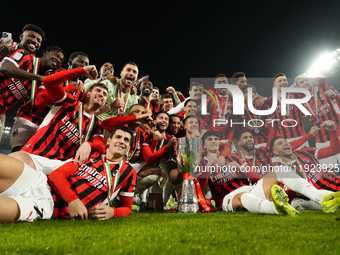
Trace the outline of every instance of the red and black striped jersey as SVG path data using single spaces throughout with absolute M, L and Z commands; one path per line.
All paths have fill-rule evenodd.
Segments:
M 88 211 L 95 205 L 103 205 L 113 201 L 113 200 L 117 195 L 127 197 L 133 197 L 136 184 L 136 170 L 131 165 L 126 162 L 123 163 L 120 168 L 119 179 L 116 187 L 112 192 L 111 200 L 108 202 L 108 183 L 105 168 L 105 161 L 99 153 L 95 153 L 90 159 L 71 174 L 67 179 L 71 189 L 74 193 L 82 202 L 84 204 Z M 64 200 L 53 190 L 52 191 L 54 202 L 54 210 L 56 218 L 69 218 L 69 212 L 68 203 Z M 119 166 L 118 162 L 115 162 L 107 160 L 109 164 L 112 176 L 112 183 L 115 183 Z M 75 165 L 71 162 L 63 166 L 65 168 L 69 164 Z
M 79 108 L 80 102 L 78 97 L 66 92 L 66 98 L 51 109 L 39 127 L 36 133 L 21 150 L 29 153 L 46 157 L 52 159 L 56 159 L 65 160 L 74 157 L 75 154 L 80 145 L 79 132 Z M 83 110 L 81 114 L 83 117 L 83 121 L 81 126 L 82 134 L 82 141 L 85 141 L 85 137 L 89 137 L 89 141 L 91 141 L 97 137 L 103 140 L 102 130 L 100 127 L 101 122 L 94 114 L 90 115 Z
M 201 162 L 199 166 L 199 170 L 201 173 L 196 178 L 208 178 L 208 182 L 212 195 L 217 207 L 221 208 L 224 197 L 233 191 L 243 186 L 250 185 L 247 177 L 243 172 L 230 171 L 224 170 L 227 168 L 222 168 L 221 170 L 217 170 L 217 168 L 214 170 L 206 168 L 207 167 L 208 159 L 207 157 L 204 157 Z M 234 154 L 229 154 L 226 158 L 226 163 L 236 162 L 242 166 L 246 165 L 245 164 L 238 155 Z
M 254 149 L 255 155 L 255 163 L 254 160 L 254 155 L 250 156 L 245 155 L 242 151 L 243 150 L 238 151 L 237 153 L 241 159 L 249 165 L 249 166 L 256 167 L 257 171 L 261 178 L 270 171 L 271 162 L 271 158 L 272 154 L 269 148 L 262 146 L 263 147 L 256 148 Z
M 235 130 L 235 126 L 231 127 L 230 120 L 233 118 L 232 113 L 233 106 L 232 101 L 232 97 L 229 95 L 226 96 L 228 97 L 224 97 L 220 96 L 222 104 L 220 108 L 219 109 L 212 98 L 207 99 L 207 111 L 208 115 L 203 115 L 202 117 L 205 121 L 206 122 L 209 129 L 210 130 L 218 132 L 220 136 L 219 137 L 220 140 L 227 140 L 231 142 L 233 139 L 234 134 Z M 213 121 L 218 119 L 225 119 L 226 123 L 225 124 L 221 123 L 213 123 L 215 122 Z M 227 112 L 225 114 L 225 107 L 228 100 Z
M 129 163 L 135 163 L 144 161 L 142 157 L 141 152 L 142 147 L 146 145 L 149 146 L 150 142 L 149 137 L 145 131 L 144 131 L 140 128 L 138 128 L 137 134 L 134 134 L 134 140 L 133 145 L 128 153 L 128 159 Z
M 305 148 L 294 151 L 297 161 L 294 160 L 286 163 L 291 167 L 291 169 L 301 177 L 306 179 L 310 183 L 318 189 L 323 189 L 336 191 L 340 191 L 340 181 L 339 177 L 332 172 L 328 172 L 327 168 L 321 169 L 324 167 L 318 163 L 318 157 L 320 150 L 315 148 L 309 147 L 311 148 Z M 281 159 L 280 164 L 281 165 L 288 167 Z
M 253 113 L 247 108 L 245 106 L 245 114 L 240 116 L 239 117 L 244 124 L 244 126 L 240 126 L 240 130 L 246 130 L 251 133 L 254 138 L 255 145 L 258 144 L 267 143 L 268 140 L 269 128 L 267 124 L 269 119 L 271 119 L 271 115 L 257 115 Z M 270 109 L 269 105 L 264 104 L 259 110 L 266 110 Z
M 159 141 L 155 141 L 149 134 L 150 148 L 152 152 L 155 152 L 161 150 L 163 147 L 167 145 L 169 141 L 172 137 L 170 134 L 166 133 L 165 132 L 166 138 L 164 139 Z M 172 156 L 174 152 L 173 150 L 172 150 L 167 153 L 170 153 Z M 161 160 L 159 160 L 158 164 L 159 164 Z
M 315 92 L 311 93 L 311 98 L 308 103 L 310 107 L 314 114 L 309 116 L 313 126 L 320 126 L 324 121 L 328 120 L 332 120 L 335 124 L 338 130 L 340 127 L 340 105 L 337 104 L 336 100 L 329 97 L 325 95 L 325 91 L 330 90 L 334 91 L 338 96 L 339 94 L 335 89 L 330 86 L 325 84 L 323 85 L 319 85 L 315 88 Z M 330 136 L 329 132 L 321 128 L 316 136 L 316 143 L 323 143 L 330 140 Z M 315 98 L 315 93 L 317 96 L 317 100 Z M 317 108 L 315 103 L 317 101 Z M 307 104 L 305 105 L 308 110 Z
M 301 110 L 297 108 L 295 104 L 290 104 L 286 105 L 288 112 L 286 109 L 286 115 L 281 115 L 281 103 L 278 96 L 277 109 L 273 112 L 272 117 L 273 120 L 280 120 L 278 121 L 273 121 L 273 124 L 276 128 L 278 136 L 282 136 L 284 139 L 288 139 L 300 137 L 305 135 L 303 124 L 304 115 Z M 301 93 L 288 93 L 290 99 L 303 98 L 305 95 Z M 272 106 L 273 102 L 272 101 L 272 95 L 269 99 L 269 106 Z M 270 123 L 271 128 L 272 123 Z
M 0 114 L 4 113 L 18 103 L 28 97 L 30 97 L 30 92 L 32 85 L 32 81 L 28 80 L 20 80 L 13 78 L 7 76 L 3 74 L 0 74 Z M 32 72 L 33 66 L 34 55 L 30 54 L 25 50 L 20 49 L 16 51 L 10 56 L 4 58 L 4 61 L 7 60 L 13 63 L 19 68 L 28 72 Z

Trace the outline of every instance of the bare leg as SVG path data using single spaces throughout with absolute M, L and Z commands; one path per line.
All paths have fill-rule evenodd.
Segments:
M 6 155 L 0 154 L 0 163 L 1 161 L 0 168 L 0 193 L 1 193 L 8 189 L 18 178 L 22 173 L 24 168 L 24 163 L 21 161 L 12 157 Z
M 14 152 L 8 155 L 8 156 L 19 160 L 25 163 L 32 168 L 36 170 L 35 166 L 31 158 L 27 152 L 21 151 L 17 151 L 19 152 Z
M 14 199 L 6 197 L 1 197 L 0 195 L 0 223 L 7 222 L 17 221 L 20 216 L 20 209 L 18 205 Z

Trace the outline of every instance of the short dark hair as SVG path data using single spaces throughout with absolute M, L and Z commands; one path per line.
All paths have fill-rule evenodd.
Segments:
M 171 98 L 173 101 L 173 96 L 167 93 L 168 94 L 163 94 L 161 97 L 161 99 Z
M 254 85 L 249 84 L 247 85 L 242 87 L 241 90 L 244 94 L 244 90 L 245 92 L 249 86 L 250 87 L 253 89 L 253 93 L 258 94 L 256 89 Z
M 159 114 L 166 114 L 169 118 L 170 120 L 170 117 L 168 113 L 162 110 L 157 112 L 156 112 L 153 117 L 155 117 L 152 119 L 156 119 Z
M 70 55 L 69 60 L 69 61 L 73 61 L 74 59 L 75 58 L 79 55 L 85 56 L 85 57 L 89 58 L 87 54 L 83 52 L 79 51 L 78 52 L 74 52 Z
M 191 91 L 194 86 L 202 87 L 203 89 L 203 84 L 196 82 L 192 82 L 189 87 L 189 91 Z
M 145 108 L 145 105 L 138 103 L 137 104 L 133 104 L 129 109 L 127 112 L 130 112 L 133 107 L 137 106 L 141 106 Z
M 243 130 L 239 132 L 238 132 L 236 136 L 236 141 L 239 141 L 240 137 L 241 139 L 242 134 L 246 133 L 247 132 L 251 134 L 252 133 L 247 130 Z
M 46 47 L 43 51 L 43 53 L 45 52 L 49 52 L 57 50 L 57 51 L 61 51 L 64 55 L 65 57 L 65 53 L 63 49 L 58 46 L 48 46 L 50 47 Z
M 240 77 L 245 77 L 245 73 L 241 72 L 237 72 L 233 74 L 231 78 L 231 83 L 234 84 L 237 82 Z
M 115 134 L 117 130 L 121 130 L 130 134 L 131 136 L 130 143 L 130 147 L 134 146 L 133 145 L 134 139 L 134 134 L 132 130 L 130 130 L 132 129 L 126 126 L 120 126 L 118 127 L 112 131 L 111 130 L 110 137 L 111 138 L 112 138 L 114 134 Z
M 129 65 L 127 64 L 135 66 L 138 68 L 137 64 L 133 62 L 128 62 L 123 66 L 122 70 L 127 66 L 125 65 Z
M 193 115 L 191 115 L 187 116 L 183 121 L 183 124 L 185 124 L 188 119 L 193 118 L 197 119 L 198 120 L 197 116 Z
M 169 117 L 169 122 L 171 122 L 171 118 L 174 117 L 176 117 L 180 119 L 181 122 L 181 117 L 177 114 L 171 114 Z
M 223 77 L 226 78 L 228 77 L 224 74 L 218 74 L 215 78 L 215 79 Z
M 186 100 L 184 104 L 184 107 L 186 107 L 189 102 L 195 102 L 197 106 L 198 104 L 198 102 L 194 99 L 189 98 L 189 99 Z
M 278 73 L 276 74 L 275 74 L 273 78 L 273 82 L 275 82 L 276 79 L 281 76 L 285 76 L 285 77 L 287 76 L 283 73 Z
M 202 139 L 202 143 L 203 145 L 208 136 L 215 136 L 219 138 L 219 133 L 216 131 L 206 131 L 203 135 L 201 139 Z
M 101 87 L 107 90 L 108 93 L 109 91 L 109 90 L 106 84 L 98 82 L 97 82 L 92 85 L 90 87 L 87 92 L 91 92 L 95 87 Z
M 273 148 L 274 144 L 277 139 L 284 138 L 281 136 L 277 136 L 273 138 L 270 142 L 270 149 L 273 153 Z
M 22 29 L 22 33 L 26 32 L 24 31 L 28 31 L 30 30 L 35 32 L 39 34 L 42 38 L 42 40 L 45 40 L 46 38 L 45 32 L 39 27 L 33 24 L 26 24 Z
M 155 86 L 153 86 L 153 89 L 155 89 L 159 91 L 159 88 Z

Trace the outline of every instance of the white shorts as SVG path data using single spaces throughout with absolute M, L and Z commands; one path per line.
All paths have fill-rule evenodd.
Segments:
M 24 118 L 20 117 L 14 117 L 15 121 L 13 125 L 11 134 L 10 143 L 12 148 L 19 146 L 24 146 L 28 141 L 36 132 L 39 126 L 35 124 Z
M 243 186 L 233 191 L 224 197 L 222 205 L 222 210 L 229 212 L 234 212 L 234 210 L 232 206 L 232 202 L 235 196 L 236 195 L 243 192 L 246 193 L 250 193 L 259 198 L 263 199 L 268 200 L 265 196 L 263 188 L 263 179 L 260 179 L 255 185 L 251 186 Z
M 138 174 L 138 172 L 148 163 L 144 162 L 139 162 L 137 163 L 130 163 L 131 166 L 135 169 L 137 174 Z
M 47 177 L 41 172 L 35 170 L 28 166 L 29 165 L 24 164 L 24 169 L 22 173 L 16 181 L 6 190 L 0 194 L 0 196 L 7 197 L 14 199 L 18 205 L 20 209 L 20 216 L 18 221 L 27 221 L 31 222 L 38 219 L 51 219 L 53 214 L 54 206 L 53 198 L 50 192 L 50 189 L 47 183 Z
M 47 175 L 51 174 L 54 170 L 65 164 L 69 162 L 74 161 L 74 159 L 70 159 L 63 161 L 55 159 L 50 159 L 42 156 L 31 154 L 29 154 L 35 166 L 35 169 L 38 171 L 42 172 Z

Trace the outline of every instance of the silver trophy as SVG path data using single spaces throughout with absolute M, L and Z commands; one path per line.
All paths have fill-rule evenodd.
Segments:
M 188 137 L 180 138 L 178 140 L 176 151 L 176 158 L 179 169 L 183 172 L 183 181 L 182 188 L 179 200 L 178 212 L 183 213 L 197 213 L 199 210 L 199 201 L 197 197 L 197 193 L 192 174 L 198 164 L 201 157 L 202 149 L 202 144 L 201 139 L 197 138 Z

